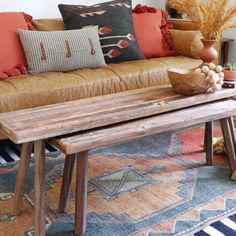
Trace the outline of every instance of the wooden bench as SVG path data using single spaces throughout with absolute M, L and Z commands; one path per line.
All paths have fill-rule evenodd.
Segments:
M 15 143 L 22 143 L 22 151 L 18 171 L 14 196 L 13 215 L 19 215 L 21 210 L 24 186 L 29 163 L 32 146 L 34 146 L 34 166 L 35 176 L 34 180 L 35 190 L 35 198 L 34 202 L 35 208 L 35 236 L 44 236 L 46 231 L 45 226 L 45 147 L 45 140 L 51 138 L 62 135 L 78 132 L 86 132 L 92 129 L 94 130 L 100 127 L 105 127 L 123 122 L 130 122 L 135 119 L 144 119 L 145 117 L 162 114 L 166 112 L 174 112 L 178 110 L 202 104 L 202 105 L 236 96 L 236 89 L 223 89 L 214 93 L 206 93 L 193 96 L 185 96 L 175 93 L 173 89 L 170 85 L 158 86 L 124 92 L 74 101 L 23 110 L 0 114 L 0 131 Z M 211 158 L 211 145 L 208 146 L 207 158 L 210 164 Z M 235 110 L 225 110 L 225 117 L 230 117 Z M 210 121 L 206 126 L 208 133 L 212 133 L 212 126 Z M 209 140 L 208 144 L 212 143 Z
M 179 111 L 169 112 L 162 114 L 109 126 L 101 128 L 55 138 L 50 140 L 53 145 L 66 154 L 64 170 L 59 203 L 59 212 L 65 212 L 69 194 L 75 158 L 77 159 L 76 170 L 76 187 L 75 218 L 75 235 L 83 235 L 86 229 L 86 215 L 87 193 L 87 180 L 88 158 L 88 150 L 101 147 L 119 144 L 131 140 L 146 136 L 160 133 L 165 131 L 169 131 L 215 120 L 220 120 L 221 125 L 224 136 L 231 167 L 233 173 L 232 178 L 236 181 L 236 176 L 235 143 L 233 122 L 231 116 L 236 115 L 236 101 L 230 100 L 224 100 L 226 101 L 221 101 L 178 110 Z M 212 147 L 212 132 L 210 128 L 206 136 L 206 153 L 211 153 Z M 208 155 L 207 163 L 212 163 L 212 155 Z

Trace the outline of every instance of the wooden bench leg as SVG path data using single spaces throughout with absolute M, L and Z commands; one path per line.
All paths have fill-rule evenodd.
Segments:
M 34 142 L 35 163 L 35 235 L 38 236 L 45 236 L 45 191 L 44 187 L 45 171 L 45 145 L 43 140 L 39 140 Z
M 68 200 L 70 192 L 71 184 L 73 173 L 74 166 L 75 160 L 75 154 L 71 154 L 73 155 L 66 155 L 65 160 L 63 175 L 61 187 L 60 198 L 58 208 L 58 212 L 61 213 L 65 212 L 67 207 Z
M 14 199 L 12 211 L 13 216 L 14 215 L 19 215 L 21 210 L 23 200 L 25 181 L 26 177 L 30 161 L 31 154 L 33 145 L 32 141 L 28 143 L 26 143 L 22 144 L 20 161 L 19 163 L 19 167 L 17 177 L 15 188 Z
M 206 164 L 209 166 L 211 166 L 213 162 L 213 121 L 209 122 L 206 122 L 205 125 L 205 134 L 204 145 L 206 153 Z
M 233 145 L 234 145 L 234 149 L 236 152 L 236 140 L 235 135 L 234 122 L 232 117 L 229 117 L 228 120 L 229 124 L 232 137 Z
M 235 147 L 234 149 L 235 144 L 232 142 L 234 142 L 234 138 L 232 138 L 232 131 L 230 127 L 229 120 L 229 118 L 225 118 L 220 120 L 222 130 L 224 138 L 225 146 L 226 146 L 227 154 L 229 159 L 230 165 L 232 172 L 231 180 L 236 180 L 236 164 Z
M 206 152 L 206 147 L 207 133 L 207 121 L 205 124 L 204 137 L 203 147 L 203 151 Z
M 86 151 L 77 154 L 76 176 L 76 192 L 75 213 L 75 235 L 77 236 L 81 236 L 85 233 L 86 229 L 86 217 L 87 197 L 87 178 L 88 158 L 88 152 Z
M 233 117 L 229 117 L 228 120 L 231 133 L 232 140 L 234 147 L 235 155 L 236 157 L 236 144 L 235 131 Z M 234 171 L 233 172 L 233 173 L 231 177 L 232 180 L 236 180 L 236 170 Z

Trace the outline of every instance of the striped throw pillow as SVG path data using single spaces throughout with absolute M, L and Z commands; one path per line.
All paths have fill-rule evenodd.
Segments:
M 28 68 L 28 72 L 32 74 L 36 73 L 54 71 L 68 71 L 86 67 L 89 68 L 94 68 L 104 66 L 105 62 L 101 47 L 99 40 L 98 31 L 98 27 L 94 26 L 78 30 L 60 31 L 42 32 L 34 31 L 18 30 L 25 54 L 26 56 Z

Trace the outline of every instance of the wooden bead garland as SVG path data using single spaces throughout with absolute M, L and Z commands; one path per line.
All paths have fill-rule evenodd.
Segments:
M 205 74 L 206 78 L 210 80 L 210 87 L 213 91 L 217 91 L 221 89 L 223 84 L 224 75 L 222 66 L 218 65 L 213 64 L 215 63 L 212 63 L 208 64 L 204 64 L 204 65 L 200 67 L 195 69 L 195 73 L 201 73 Z

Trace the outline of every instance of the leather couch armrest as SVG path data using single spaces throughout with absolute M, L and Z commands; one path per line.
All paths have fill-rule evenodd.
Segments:
M 195 58 L 199 58 L 199 52 L 202 50 L 203 46 L 203 45 L 201 41 L 202 36 L 200 32 L 198 31 L 191 30 L 185 31 L 187 30 L 180 30 L 172 29 L 170 30 L 173 40 L 173 50 L 181 54 L 182 55 Z
M 183 19 L 178 19 L 170 18 L 169 20 L 168 18 L 168 23 L 172 26 L 174 30 L 186 31 L 197 31 L 200 29 L 189 20 Z M 218 59 L 215 61 L 213 62 L 216 64 L 220 64 L 221 58 L 221 40 L 219 40 L 214 46 L 218 53 Z M 183 40 L 183 44 L 185 43 L 185 39 L 183 37 L 183 33 L 180 32 L 179 36 L 173 36 L 176 37 L 181 37 L 181 40 Z M 198 42 L 196 41 L 194 41 L 192 47 L 195 48 L 194 50 L 199 47 L 196 43 Z M 190 55 L 192 55 L 188 53 L 184 55 Z M 192 54 L 194 55 L 190 57 L 194 57 L 195 53 Z M 186 39 L 189 40 L 189 39 L 190 38 Z M 182 38 L 181 36 L 182 34 Z M 196 40 L 196 38 L 194 39 Z M 184 47 L 183 45 L 182 47 Z M 186 53 L 185 51 L 184 53 Z
M 37 31 L 60 31 L 64 30 L 64 24 L 62 19 L 55 18 L 57 19 L 36 19 L 32 21 L 33 26 L 35 27 Z
M 196 30 L 200 29 L 189 20 L 181 19 L 169 18 L 168 20 L 168 24 L 172 25 L 173 29 L 184 30 Z

